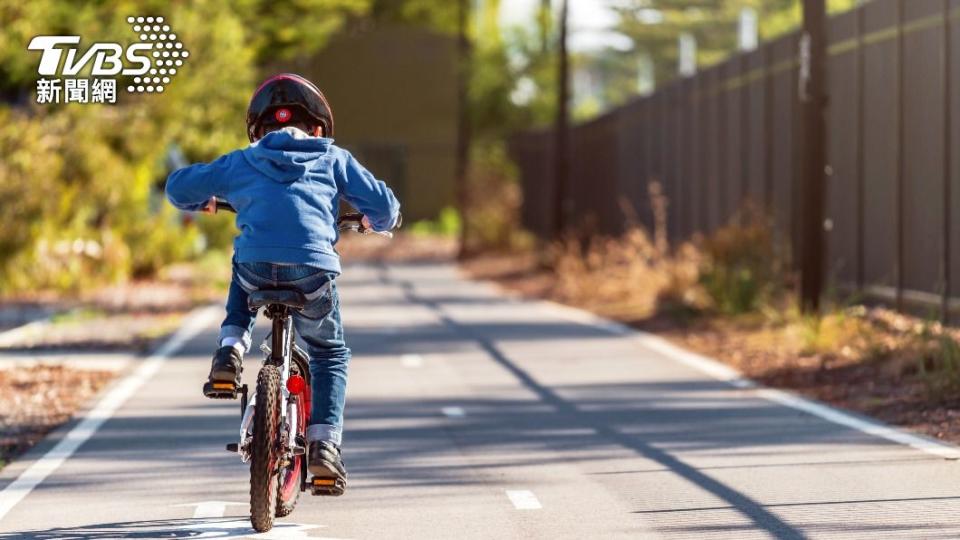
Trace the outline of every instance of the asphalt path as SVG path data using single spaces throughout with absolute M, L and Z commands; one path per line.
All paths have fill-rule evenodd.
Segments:
M 348 343 L 353 347 L 344 449 L 351 484 L 340 498 L 302 496 L 296 511 L 269 533 L 254 536 L 248 522 L 247 467 L 223 448 L 239 434 L 239 404 L 209 400 L 201 395 L 221 309 L 202 309 L 154 355 L 140 360 L 89 409 L 0 473 L 0 539 L 189 538 L 551 538 L 960 538 L 960 466 L 958 450 L 779 392 L 757 388 L 715 363 L 582 313 L 544 303 L 513 299 L 491 286 L 466 280 L 450 265 L 349 266 L 340 280 Z M 258 358 L 249 356 L 246 382 L 253 381 Z

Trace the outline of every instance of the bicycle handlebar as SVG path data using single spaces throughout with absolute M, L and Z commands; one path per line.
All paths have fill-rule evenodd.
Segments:
M 364 215 L 360 213 L 347 213 L 340 216 L 337 221 L 337 226 L 340 231 L 348 230 L 357 232 L 361 234 L 375 234 L 389 238 L 393 238 L 393 233 L 389 231 L 375 231 L 372 229 L 364 227 L 362 222 Z M 216 210 L 236 213 L 236 209 L 228 202 L 217 198 L 216 203 Z

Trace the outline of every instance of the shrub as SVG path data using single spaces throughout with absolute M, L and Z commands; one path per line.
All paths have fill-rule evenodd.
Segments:
M 745 225 L 733 223 L 718 230 L 705 239 L 703 245 L 706 257 L 702 269 L 701 282 L 709 294 L 716 309 L 725 314 L 741 314 L 757 310 L 768 304 L 783 287 L 781 266 L 775 253 L 771 231 L 765 220 L 752 217 Z

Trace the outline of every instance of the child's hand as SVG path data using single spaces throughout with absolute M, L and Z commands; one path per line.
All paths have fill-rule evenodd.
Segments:
M 202 213 L 212 214 L 216 214 L 217 210 L 217 201 L 216 197 L 211 197 L 207 202 L 207 203 L 201 210 Z

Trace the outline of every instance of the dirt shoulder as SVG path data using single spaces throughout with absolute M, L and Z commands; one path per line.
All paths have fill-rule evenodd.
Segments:
M 99 393 L 117 374 L 112 371 L 75 369 L 64 366 L 48 365 L 4 369 L 0 370 L 0 468 L 41 440 L 50 431 L 69 420 L 77 410 Z
M 461 265 L 471 278 L 489 281 L 527 297 L 553 300 L 585 309 L 643 330 L 653 332 L 683 347 L 722 361 L 762 384 L 786 389 L 946 441 L 960 444 L 960 401 L 951 371 L 960 370 L 960 351 L 944 358 L 943 340 L 956 338 L 955 331 L 918 319 L 875 308 L 851 307 L 819 319 L 760 314 L 726 317 L 661 310 L 650 313 L 647 305 L 635 308 L 622 304 L 598 304 L 564 295 L 557 274 L 539 264 L 532 254 L 478 257 Z
M 0 320 L 9 322 L 0 329 L 0 467 L 31 447 L 52 430 L 67 421 L 122 372 L 133 358 L 150 350 L 161 340 L 179 327 L 184 316 L 197 305 L 223 301 L 226 282 L 230 275 L 229 259 L 169 267 L 156 279 L 136 281 L 72 294 L 39 293 L 0 300 Z

